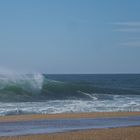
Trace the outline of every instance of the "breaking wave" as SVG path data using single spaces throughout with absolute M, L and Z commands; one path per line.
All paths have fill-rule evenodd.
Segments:
M 71 76 L 73 75 L 67 76 L 55 76 L 57 75 L 51 76 L 42 74 L 19 74 L 15 75 L 11 74 L 7 75 L 1 74 L 0 77 L 0 115 L 26 114 L 37 113 L 52 113 L 75 112 L 86 112 L 121 111 L 140 111 L 140 79 L 139 75 L 129 76 L 120 76 L 115 77 L 114 75 L 108 77 L 102 76 L 97 77 L 93 75 L 85 76 Z
M 15 74 L 17 75 L 9 74 L 1 74 L 0 77 L 0 101 L 23 101 L 30 98 L 31 99 L 33 98 L 31 97 L 38 95 L 36 94 L 41 92 L 44 79 L 44 76 L 41 74 Z
M 0 101 L 5 102 L 13 102 L 18 101 L 16 102 L 28 101 L 26 102 L 33 101 L 55 100 L 64 100 L 68 99 L 80 100 L 78 99 L 87 100 L 114 100 L 115 96 L 119 95 L 123 95 L 127 97 L 127 95 L 140 95 L 140 90 L 124 88 L 116 88 L 109 86 L 111 87 L 97 86 L 92 83 L 87 82 L 83 81 L 68 81 L 70 80 L 65 81 L 55 80 L 49 79 L 46 75 L 40 74 L 32 74 L 6 75 L 2 75 L 1 73 L 0 78 Z

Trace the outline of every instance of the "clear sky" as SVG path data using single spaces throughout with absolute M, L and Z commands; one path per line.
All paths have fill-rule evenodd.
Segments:
M 33 72 L 56 73 L 140 73 L 140 0 L 68 0 L 1 0 L 0 3 L 0 71 L 8 71 L 12 70 L 14 71 Z

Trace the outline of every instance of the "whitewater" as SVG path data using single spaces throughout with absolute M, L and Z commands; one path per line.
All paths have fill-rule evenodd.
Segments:
M 49 75 L 37 73 L 38 74 L 0 74 L 0 115 L 2 116 L 6 115 L 25 114 L 39 114 L 37 113 L 45 114 L 49 114 L 69 112 L 103 112 L 126 111 L 140 111 L 140 75 L 124 75 L 65 75 Z

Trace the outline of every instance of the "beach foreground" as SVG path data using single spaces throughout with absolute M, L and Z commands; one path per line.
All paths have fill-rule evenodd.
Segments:
M 49 134 L 45 134 L 20 136 L 0 137 L 1 140 L 14 140 L 18 139 L 25 140 L 36 139 L 34 140 L 55 139 L 57 140 L 62 139 L 69 139 L 78 140 L 76 139 L 83 140 L 88 139 L 101 140 L 99 139 L 106 140 L 114 140 L 112 139 L 119 140 L 126 140 L 124 139 L 131 140 L 139 140 L 140 138 L 140 126 L 136 127 L 127 127 L 121 128 L 103 129 L 99 129 L 83 130 L 70 132 L 66 132 Z M 10 116 L 0 117 L 0 122 L 9 122 L 26 121 L 30 121 L 44 119 L 69 119 L 88 118 L 97 118 L 116 117 L 135 116 L 140 116 L 140 112 L 113 112 L 111 113 L 83 113 L 77 114 L 79 113 L 63 114 L 45 115 L 24 115 Z
M 140 127 L 130 127 L 126 128 L 120 128 L 108 129 L 90 130 L 81 131 L 73 132 L 69 132 L 53 134 L 49 134 L 33 135 L 24 136 L 6 137 L 1 137 L 0 140 L 140 140 Z

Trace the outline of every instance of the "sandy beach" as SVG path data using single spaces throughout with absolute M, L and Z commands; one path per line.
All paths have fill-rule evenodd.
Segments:
M 127 128 L 121 128 L 109 129 L 93 130 L 89 130 L 73 132 L 60 133 L 54 134 L 44 135 L 46 134 L 40 135 L 31 135 L 25 136 L 7 137 L 1 137 L 0 140 L 139 140 L 140 138 L 140 127 L 129 127 Z
M 46 139 L 62 140 L 68 139 L 73 140 L 139 140 L 140 138 L 140 128 L 139 126 L 137 127 L 127 127 L 121 128 L 103 129 L 97 129 L 85 130 L 69 132 L 56 133 L 52 134 L 39 134 L 23 136 L 16 136 L 4 137 L 0 137 L 0 140 L 23 140 L 42 140 Z M 0 117 L 0 122 L 8 122 L 27 121 L 44 119 L 56 119 L 60 118 L 65 119 L 86 118 L 99 118 L 114 117 L 133 116 L 140 116 L 140 112 L 106 112 L 102 113 L 74 113 L 56 114 L 52 114 L 44 115 L 40 114 L 32 115 L 24 115 L 6 116 Z

